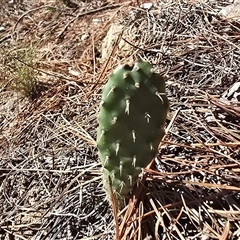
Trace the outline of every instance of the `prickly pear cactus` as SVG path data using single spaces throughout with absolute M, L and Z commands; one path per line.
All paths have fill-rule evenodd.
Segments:
M 159 74 L 153 73 L 150 63 L 139 61 L 132 66 L 124 65 L 119 66 L 113 73 L 104 87 L 102 95 L 102 100 L 98 119 L 99 125 L 97 132 L 97 144 L 99 156 L 103 167 L 103 183 L 108 195 L 110 194 L 110 183 L 112 188 L 117 206 L 121 209 L 125 198 L 137 180 L 140 172 L 157 154 L 158 146 L 164 134 L 163 126 L 164 126 L 169 105 L 165 90 L 165 81 Z

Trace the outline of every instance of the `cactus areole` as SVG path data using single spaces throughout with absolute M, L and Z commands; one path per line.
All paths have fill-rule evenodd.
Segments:
M 158 146 L 164 134 L 164 126 L 169 105 L 165 90 L 165 80 L 158 74 L 153 72 L 151 66 L 148 62 L 138 61 L 132 66 L 126 65 L 122 65 L 116 68 L 103 89 L 102 98 L 98 120 L 99 124 L 97 131 L 97 145 L 99 157 L 101 161 L 103 169 L 103 184 L 108 196 L 110 195 L 110 186 L 113 192 L 116 203 L 119 208 L 123 207 L 124 198 L 126 197 L 133 186 L 137 181 L 139 174 L 156 155 L 158 150 Z

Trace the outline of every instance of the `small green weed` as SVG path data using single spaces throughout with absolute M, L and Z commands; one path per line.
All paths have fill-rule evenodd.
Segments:
M 12 49 L 7 58 L 7 64 L 8 68 L 10 71 L 11 80 L 10 87 L 11 89 L 20 93 L 31 100 L 33 100 L 40 96 L 40 95 L 42 91 L 43 87 L 38 80 L 36 68 L 36 49 L 31 45 L 26 47 L 18 49 Z
M 37 94 L 36 94 L 38 82 L 34 71 L 31 67 L 24 65 L 17 64 L 16 68 L 15 77 L 12 85 L 13 89 L 22 94 L 26 97 L 30 98 L 32 100 L 34 99 Z

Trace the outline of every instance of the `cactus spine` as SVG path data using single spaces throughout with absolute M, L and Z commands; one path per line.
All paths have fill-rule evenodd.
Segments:
M 122 65 L 117 68 L 110 77 L 103 89 L 102 98 L 98 120 L 99 124 L 97 131 L 97 142 L 98 152 L 103 168 L 103 180 L 104 188 L 109 196 L 110 188 L 109 177 L 111 185 L 118 208 L 123 206 L 124 199 L 136 182 L 141 171 L 157 154 L 158 146 L 164 134 L 164 126 L 169 105 L 165 90 L 165 81 L 159 74 L 153 73 L 150 63 L 139 61 L 132 66 L 126 65 Z

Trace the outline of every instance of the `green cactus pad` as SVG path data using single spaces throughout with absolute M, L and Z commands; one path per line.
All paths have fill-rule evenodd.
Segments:
M 97 132 L 97 144 L 99 156 L 103 167 L 103 183 L 108 195 L 110 194 L 110 188 L 109 177 L 117 206 L 121 209 L 124 199 L 137 181 L 139 174 L 156 155 L 158 150 L 158 146 L 164 134 L 164 126 L 169 106 L 169 103 L 165 91 L 165 81 L 159 74 L 153 73 L 150 63 L 139 61 L 132 66 L 124 65 L 119 66 L 113 73 L 104 87 L 102 95 L 102 100 L 98 119 L 99 125 Z

